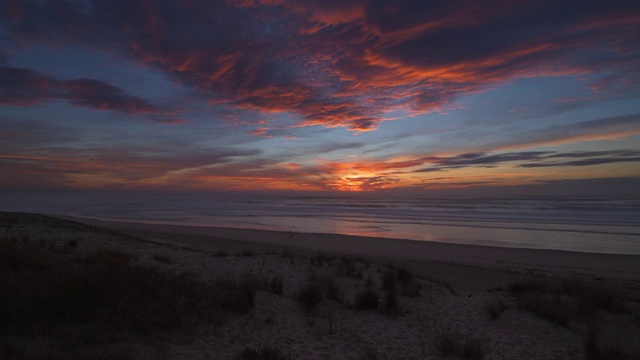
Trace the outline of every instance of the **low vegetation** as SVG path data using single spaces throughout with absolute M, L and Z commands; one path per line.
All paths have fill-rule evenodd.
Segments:
M 217 250 L 212 254 L 217 257 L 227 257 L 229 255 L 227 251 L 225 250 L 219 249 L 221 250 Z
M 626 351 L 619 343 L 615 343 L 611 341 L 603 341 L 601 334 L 601 331 L 596 324 L 591 324 L 588 328 L 586 336 L 584 338 L 585 360 L 607 360 L 611 359 L 622 360 L 626 360 L 639 359 L 640 353 L 632 354 Z
M 436 335 L 433 339 L 433 344 L 435 349 L 438 354 L 445 357 L 454 356 L 464 359 L 475 360 L 482 360 L 487 352 L 487 350 L 482 340 L 474 337 L 462 335 L 458 332 L 449 329 L 445 329 Z
M 327 275 L 323 275 L 319 277 L 313 275 L 308 282 L 297 292 L 296 297 L 299 303 L 308 311 L 315 310 L 316 306 L 323 302 L 325 298 L 332 299 L 338 301 L 342 301 L 342 295 L 335 278 Z
M 626 308 L 617 297 L 615 293 L 603 286 L 577 281 L 565 281 L 555 286 L 549 283 L 535 280 L 531 280 L 524 282 L 514 283 L 508 286 L 507 290 L 516 300 L 519 308 L 530 311 L 550 321 L 563 326 L 569 326 L 571 321 L 583 318 L 592 319 L 598 316 L 598 312 L 604 311 L 615 314 L 619 314 L 627 312 Z
M 358 310 L 377 310 L 379 303 L 379 295 L 373 288 L 369 286 L 365 286 L 365 288 L 359 291 L 356 295 L 354 301 L 354 308 Z
M 497 320 L 500 316 L 502 312 L 507 311 L 508 307 L 503 301 L 499 300 L 494 300 L 485 304 L 485 310 L 487 314 L 491 320 Z
M 274 345 L 269 345 L 265 344 L 257 347 L 246 347 L 236 356 L 236 360 L 291 360 L 291 355 L 285 352 L 278 347 Z
M 415 297 L 420 297 L 420 291 L 422 287 L 414 275 L 408 268 L 404 267 L 396 268 L 390 267 L 385 271 L 383 272 L 382 281 L 382 290 L 389 291 L 394 291 L 399 288 L 400 294 L 404 296 Z
M 152 258 L 152 259 L 166 264 L 170 264 L 173 262 L 171 258 L 167 255 L 154 255 Z
M 223 323 L 229 313 L 244 314 L 253 306 L 258 283 L 249 278 L 243 278 L 240 282 L 228 281 L 210 285 L 183 274 L 177 274 L 134 264 L 135 257 L 123 252 L 110 250 L 95 251 L 82 256 L 58 252 L 50 247 L 43 248 L 26 239 L 17 240 L 4 238 L 0 240 L 0 337 L 4 354 L 16 358 L 73 358 L 80 353 L 92 358 L 92 349 L 100 349 L 106 342 L 112 344 L 131 336 L 170 334 L 192 328 L 196 323 L 207 322 L 215 326 Z M 26 347 L 23 341 L 30 341 L 32 345 Z
M 282 295 L 284 290 L 284 284 L 283 279 L 281 275 L 275 275 L 270 279 L 269 284 L 269 290 L 270 292 L 278 295 Z

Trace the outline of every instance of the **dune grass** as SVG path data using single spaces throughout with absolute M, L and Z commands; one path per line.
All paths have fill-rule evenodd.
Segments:
M 491 320 L 497 320 L 500 316 L 502 312 L 507 311 L 508 307 L 503 301 L 499 300 L 492 300 L 494 301 L 490 301 L 485 304 L 485 310 L 487 314 Z
M 257 284 L 248 279 L 241 282 L 209 285 L 184 274 L 177 274 L 135 264 L 131 254 L 110 250 L 95 251 L 82 256 L 54 251 L 51 247 L 43 248 L 26 239 L 0 239 L 0 330 L 1 348 L 19 353 L 14 358 L 29 358 L 33 349 L 38 349 L 43 358 L 73 358 L 80 352 L 97 356 L 103 352 L 93 354 L 91 348 L 99 349 L 105 342 L 116 343 L 130 336 L 141 336 L 167 334 L 184 331 L 204 322 L 220 326 L 228 314 L 245 314 L 253 305 Z M 14 347 L 15 339 L 32 342 L 32 346 Z M 75 347 L 76 343 L 87 344 Z
M 433 341 L 434 348 L 438 354 L 445 357 L 454 356 L 464 359 L 475 360 L 482 360 L 486 354 L 487 350 L 482 340 L 469 336 L 465 336 L 455 331 L 449 329 L 445 329 L 434 336 Z
M 238 353 L 235 359 L 238 360 L 291 360 L 291 355 L 280 349 L 278 346 L 265 344 L 256 347 L 252 347 L 248 346 L 246 347 Z
M 332 299 L 338 301 L 342 301 L 342 293 L 334 277 L 327 275 L 323 275 L 319 277 L 313 275 L 306 284 L 298 290 L 296 297 L 299 303 L 308 311 L 314 310 L 319 304 L 323 302 L 325 298 Z
M 516 299 L 518 307 L 524 310 L 530 311 L 550 321 L 563 326 L 569 326 L 570 322 L 583 318 L 590 319 L 596 318 L 601 311 L 617 314 L 627 313 L 627 309 L 618 297 L 616 293 L 604 286 L 578 281 L 565 280 L 560 285 L 553 285 L 547 282 L 536 280 L 530 280 L 523 282 L 513 283 L 508 286 L 507 291 Z

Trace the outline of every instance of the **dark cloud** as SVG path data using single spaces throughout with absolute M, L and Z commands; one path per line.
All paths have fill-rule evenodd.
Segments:
M 582 166 L 597 165 L 620 162 L 631 162 L 640 161 L 640 151 L 630 150 L 613 150 L 609 151 L 590 151 L 568 152 L 539 151 L 537 152 L 517 152 L 498 154 L 490 154 L 481 152 L 475 153 L 469 153 L 446 157 L 425 157 L 417 159 L 415 162 L 406 164 L 413 166 L 428 163 L 432 164 L 430 167 L 419 169 L 411 172 L 429 172 L 466 167 L 484 167 L 509 163 L 513 163 L 517 167 L 529 168 L 540 167 L 563 166 Z M 557 159 L 574 159 L 578 158 L 581 160 L 575 160 L 557 161 Z
M 335 151 L 353 149 L 359 149 L 365 146 L 365 143 L 355 142 L 349 142 L 347 143 L 326 143 L 316 148 L 312 147 L 313 153 L 318 154 L 324 154 Z
M 27 106 L 58 99 L 66 100 L 70 105 L 102 110 L 111 110 L 131 114 L 153 114 L 157 116 L 152 118 L 161 122 L 173 122 L 177 120 L 164 117 L 172 115 L 167 111 L 141 98 L 130 95 L 121 89 L 105 82 L 89 79 L 60 80 L 32 70 L 6 66 L 0 66 L 0 105 L 21 106 Z
M 63 184 L 73 187 L 76 175 L 86 175 L 99 178 L 96 185 L 103 186 L 101 179 L 116 185 L 124 183 L 128 186 L 147 185 L 146 181 L 190 169 L 206 168 L 212 166 L 223 166 L 245 157 L 254 157 L 262 153 L 258 150 L 223 149 L 197 150 L 186 151 L 181 153 L 168 154 L 164 148 L 142 147 L 123 150 L 108 148 L 66 148 L 61 147 L 32 151 L 24 150 L 19 154 L 10 155 L 0 154 L 0 182 L 6 188 L 16 188 L 24 184 L 36 184 L 39 179 L 46 178 L 48 183 Z
M 626 115 L 601 118 L 585 121 L 561 125 L 548 126 L 543 128 L 532 130 L 517 130 L 512 132 L 506 133 L 499 137 L 492 133 L 485 146 L 497 149 L 522 148 L 540 146 L 553 146 L 561 144 L 566 144 L 585 141 L 593 141 L 610 139 L 625 138 L 640 134 L 640 113 Z M 474 133 L 474 137 L 479 137 Z
M 637 87 L 640 66 L 637 61 L 640 45 L 638 40 L 640 5 L 637 1 L 477 1 L 473 0 L 441 1 L 316 1 L 301 3 L 294 1 L 188 1 L 96 0 L 90 3 L 65 1 L 34 1 L 10 2 L 10 10 L 0 13 L 11 40 L 22 44 L 43 43 L 62 45 L 83 45 L 130 58 L 168 74 L 176 83 L 195 89 L 199 96 L 211 103 L 228 105 L 236 109 L 265 112 L 294 112 L 301 116 L 303 125 L 341 126 L 361 131 L 374 130 L 390 111 L 404 111 L 412 114 L 437 111 L 457 97 L 499 82 L 520 77 L 574 75 L 606 71 L 612 80 L 603 78 L 597 89 L 610 89 L 617 79 L 627 79 L 628 84 L 613 90 L 625 92 Z M 129 99 L 111 89 L 103 89 L 115 108 L 143 112 L 149 110 L 139 99 Z M 68 101 L 99 109 L 101 104 L 97 99 L 72 98 Z M 33 96 L 13 93 L 12 101 L 26 104 L 35 100 Z
M 617 198 L 626 200 L 640 197 L 640 189 L 638 185 L 640 177 L 630 177 L 597 178 L 587 179 L 571 179 L 538 181 L 533 184 L 521 185 L 503 185 L 497 186 L 496 182 L 468 182 L 456 187 L 451 186 L 449 179 L 437 180 L 428 183 L 429 196 L 453 198 L 457 197 L 464 198 L 494 197 L 501 198 L 541 197 L 548 198 L 554 196 L 564 199 L 571 197 L 606 199 Z M 426 184 L 417 184 L 422 188 Z
M 518 167 L 528 168 L 547 167 L 585 166 L 599 165 L 623 162 L 640 162 L 640 151 L 605 151 L 603 152 L 586 152 L 562 154 L 557 154 L 552 157 L 556 158 L 584 158 L 580 160 L 542 162 L 536 163 L 527 163 L 518 165 Z M 540 160 L 546 160 L 552 158 L 548 157 Z M 604 155 L 615 155 L 613 156 L 603 156 Z

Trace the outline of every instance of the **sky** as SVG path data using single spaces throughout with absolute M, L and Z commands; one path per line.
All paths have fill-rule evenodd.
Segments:
M 640 196 L 640 1 L 563 0 L 341 1 L 230 0 L 226 1 L 76 0 L 0 0 L 0 188 L 5 191 L 204 192 L 285 192 L 399 194 L 427 196 L 431 194 L 591 195 Z

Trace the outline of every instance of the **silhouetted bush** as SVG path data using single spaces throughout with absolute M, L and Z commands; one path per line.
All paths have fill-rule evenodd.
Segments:
M 508 309 L 507 305 L 503 302 L 499 300 L 495 301 L 491 301 L 485 304 L 485 310 L 489 316 L 490 320 L 494 320 L 498 319 L 501 313 Z
M 241 256 L 248 257 L 254 257 L 255 255 L 254 251 L 253 251 L 249 249 L 245 249 L 241 251 Z
M 603 343 L 600 334 L 600 329 L 594 324 L 590 324 L 587 330 L 586 336 L 584 338 L 585 360 L 627 360 L 638 359 L 638 354 L 632 354 L 625 351 L 621 345 L 608 342 Z
M 385 271 L 384 272 L 382 278 L 382 290 L 395 290 L 395 289 L 397 285 L 397 281 L 395 271 L 391 270 L 393 269 L 389 269 Z
M 525 282 L 509 284 L 508 289 L 509 293 L 515 297 L 520 308 L 533 312 L 542 317 L 563 326 L 568 326 L 571 320 L 583 315 L 594 318 L 599 310 L 614 313 L 624 313 L 628 312 L 622 302 L 617 299 L 614 293 L 603 286 L 576 281 L 565 281 L 559 286 L 552 286 L 546 282 L 530 280 Z
M 357 293 L 354 303 L 355 309 L 360 310 L 376 310 L 378 307 L 379 297 L 377 293 L 370 287 L 365 287 L 364 289 Z
M 341 300 L 341 292 L 338 286 L 335 278 L 327 275 L 322 275 L 318 280 L 324 289 L 324 292 L 327 298 L 339 301 Z
M 459 333 L 451 330 L 444 330 L 434 337 L 433 341 L 435 349 L 439 355 L 447 357 L 452 356 L 456 356 L 460 358 L 474 360 L 482 360 L 486 353 L 486 348 L 480 339 L 469 337 L 471 336 L 463 336 Z
M 549 287 L 547 283 L 541 281 L 535 280 L 529 280 L 522 282 L 518 282 L 512 283 L 508 285 L 507 290 L 511 295 L 517 295 L 526 292 L 543 292 L 547 291 Z
M 236 359 L 239 360 L 287 360 L 291 359 L 291 355 L 285 352 L 278 347 L 273 345 L 265 345 L 255 348 L 246 346 L 237 356 Z
M 279 276 L 273 276 L 270 281 L 269 284 L 269 291 L 275 294 L 282 295 L 283 293 L 283 280 L 282 276 L 278 275 Z
M 167 264 L 171 264 L 172 262 L 172 258 L 166 255 L 155 255 L 151 258 L 154 260 Z
M 397 314 L 400 310 L 398 299 L 397 295 L 395 291 L 387 291 L 384 297 L 383 309 L 386 314 L 388 315 L 392 315 Z
M 319 283 L 315 282 L 309 282 L 302 287 L 298 292 L 296 298 L 303 306 L 307 311 L 311 311 L 319 304 L 323 301 L 324 297 L 324 291 L 322 287 Z
M 105 338 L 111 343 L 129 334 L 154 334 L 189 329 L 204 320 L 219 325 L 232 313 L 246 313 L 253 304 L 258 283 L 247 279 L 237 284 L 229 280 L 209 285 L 184 274 L 165 272 L 152 267 L 133 265 L 130 260 L 132 256 L 121 251 L 100 250 L 76 259 L 47 250 L 33 247 L 25 242 L 19 243 L 3 239 L 0 243 L 0 258 L 10 261 L 0 261 L 0 337 L 22 338 L 40 341 L 48 345 L 46 358 L 74 358 L 77 345 L 69 345 L 68 342 L 95 344 Z M 8 350 L 12 345 L 5 342 Z
M 217 250 L 214 252 L 214 256 L 219 257 L 224 257 L 228 256 L 228 255 L 227 251 L 223 250 Z

